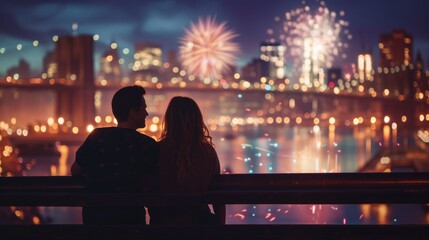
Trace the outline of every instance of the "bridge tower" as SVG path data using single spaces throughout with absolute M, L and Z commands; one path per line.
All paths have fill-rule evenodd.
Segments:
M 71 121 L 73 126 L 78 126 L 81 132 L 85 128 L 87 124 L 93 123 L 95 114 L 94 98 L 95 92 L 93 52 L 94 50 L 93 41 L 93 37 L 89 35 L 81 35 L 77 36 L 66 36 L 60 37 L 56 43 L 55 52 L 57 67 L 57 74 L 56 78 L 58 82 L 56 90 L 56 104 L 55 108 L 57 117 L 63 117 L 66 121 Z

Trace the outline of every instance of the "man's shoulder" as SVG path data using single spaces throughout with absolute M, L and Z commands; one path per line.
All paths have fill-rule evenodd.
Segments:
M 115 127 L 101 127 L 97 128 L 94 128 L 89 135 L 101 135 L 110 134 L 114 132 L 115 132 L 116 127 L 115 129 Z
M 138 136 L 143 143 L 151 144 L 155 144 L 156 143 L 155 139 L 154 139 L 151 137 L 145 134 L 138 132 Z
M 113 127 L 102 127 L 100 128 L 95 128 L 90 134 L 88 138 L 93 139 L 91 140 L 99 142 L 101 141 L 105 143 L 110 142 L 116 142 L 119 140 L 122 142 L 139 143 L 145 145 L 156 145 L 156 140 L 149 136 L 139 132 L 134 129 L 121 128 Z

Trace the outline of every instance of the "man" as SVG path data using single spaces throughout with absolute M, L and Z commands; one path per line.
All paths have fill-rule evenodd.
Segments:
M 112 102 L 112 110 L 114 115 L 118 122 L 117 127 L 112 127 L 98 128 L 94 130 L 76 152 L 76 159 L 71 168 L 71 172 L 73 176 L 80 176 L 84 177 L 87 191 L 92 192 L 102 192 L 123 193 L 138 192 L 142 190 L 143 186 L 143 177 L 149 175 L 155 175 L 158 171 L 158 162 L 155 149 L 155 140 L 150 137 L 136 131 L 136 129 L 145 127 L 145 119 L 148 115 L 146 103 L 144 98 L 145 90 L 142 86 L 128 86 L 117 91 L 113 97 Z M 83 224 L 145 224 L 145 218 L 146 212 L 143 206 L 117 206 L 119 207 L 84 206 L 82 212 Z

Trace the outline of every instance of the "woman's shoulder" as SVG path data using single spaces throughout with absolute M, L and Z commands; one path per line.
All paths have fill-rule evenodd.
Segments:
M 204 143 L 203 146 L 205 154 L 208 156 L 208 160 L 212 161 L 213 160 L 219 161 L 218 160 L 218 158 L 217 153 L 214 146 L 212 144 L 208 143 Z
M 205 148 L 210 150 L 211 151 L 216 152 L 214 145 L 209 143 L 204 143 L 203 145 Z

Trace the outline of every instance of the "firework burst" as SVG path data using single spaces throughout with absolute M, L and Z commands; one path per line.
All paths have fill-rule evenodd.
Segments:
M 338 18 L 345 16 L 342 10 L 338 15 L 335 11 L 330 11 L 326 6 L 325 2 L 321 1 L 313 12 L 309 5 L 305 5 L 305 1 L 303 1 L 304 7 L 295 9 L 284 14 L 284 18 L 280 35 L 280 40 L 286 47 L 286 61 L 292 62 L 294 72 L 292 72 L 291 77 L 298 79 L 300 83 L 312 87 L 324 86 L 325 72 L 326 69 L 332 67 L 334 60 L 340 57 L 346 58 L 346 55 L 341 53 L 343 49 L 348 47 L 344 40 L 351 39 L 351 36 L 347 30 L 348 22 Z M 282 21 L 279 17 L 275 21 Z M 270 29 L 268 33 L 274 33 Z
M 190 27 L 185 30 L 185 36 L 181 38 L 179 50 L 179 57 L 188 74 L 197 76 L 202 79 L 210 79 L 212 80 L 218 78 L 232 66 L 237 58 L 236 56 L 239 50 L 238 44 L 231 41 L 238 36 L 231 30 L 227 29 L 226 22 L 216 23 L 215 18 L 208 17 L 205 19 L 200 18 L 197 24 L 191 23 Z

